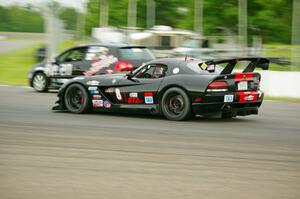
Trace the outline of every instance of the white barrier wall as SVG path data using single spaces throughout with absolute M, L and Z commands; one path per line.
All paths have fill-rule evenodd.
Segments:
M 300 72 L 272 71 L 259 71 L 262 77 L 261 82 L 261 88 L 264 92 L 266 96 L 279 97 L 287 97 L 300 98 Z

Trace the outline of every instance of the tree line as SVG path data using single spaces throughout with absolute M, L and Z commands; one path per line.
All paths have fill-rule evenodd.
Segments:
M 35 32 L 39 33 L 44 32 L 44 20 L 42 12 L 40 9 L 32 5 L 28 4 L 28 5 L 23 7 L 15 5 L 11 6 L 0 6 L 0 31 L 15 32 Z M 69 30 L 75 30 L 76 28 L 77 12 L 74 8 L 64 7 L 55 2 L 48 5 L 55 9 L 57 14 L 60 19 L 64 21 L 65 28 Z
M 248 34 L 249 38 L 255 35 L 262 36 L 264 43 L 290 43 L 291 33 L 292 4 L 293 0 L 248 0 Z M 238 0 L 203 0 L 203 31 L 204 35 L 230 35 L 238 33 Z M 155 0 L 156 14 L 155 24 L 160 25 L 166 25 L 183 29 L 193 30 L 194 18 L 194 0 Z M 0 6 L 0 31 L 43 32 L 43 18 L 41 12 L 32 6 L 22 7 L 15 6 L 3 7 Z M 128 0 L 109 0 L 109 25 L 112 26 L 122 27 L 127 26 Z M 87 8 L 85 16 L 85 33 L 90 35 L 92 27 L 99 27 L 99 22 L 100 8 L 101 0 L 87 0 Z M 72 8 L 63 8 L 59 15 L 65 22 L 67 29 L 76 30 L 77 11 Z M 147 9 L 146 0 L 137 0 L 137 27 L 146 28 L 146 11 Z

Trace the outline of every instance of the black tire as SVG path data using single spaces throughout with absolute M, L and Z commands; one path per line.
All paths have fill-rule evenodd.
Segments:
M 191 107 L 191 103 L 189 98 L 185 91 L 179 88 L 175 87 L 168 89 L 163 95 L 161 102 L 161 110 L 163 114 L 166 118 L 170 120 L 179 121 L 186 120 L 190 118 L 192 114 Z
M 43 72 L 39 72 L 35 73 L 32 79 L 32 87 L 38 92 L 47 92 L 48 90 L 48 82 L 49 82 L 47 77 L 46 76 Z
M 91 107 L 91 103 L 87 91 L 82 85 L 75 83 L 67 87 L 66 91 L 64 95 L 64 102 L 67 109 L 69 111 L 73 113 L 81 114 L 82 113 L 86 113 L 90 111 Z

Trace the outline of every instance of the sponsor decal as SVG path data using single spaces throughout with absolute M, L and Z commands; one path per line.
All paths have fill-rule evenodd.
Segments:
M 153 104 L 153 93 L 149 92 L 148 93 L 144 93 L 144 97 L 146 105 L 147 104 Z
M 103 100 L 92 100 L 93 106 L 94 107 L 103 107 Z
M 128 98 L 127 100 L 128 104 L 142 104 L 143 102 L 141 99 L 137 98 Z
M 90 91 L 93 90 L 97 90 L 97 87 L 88 87 L 89 92 Z
M 116 96 L 118 100 L 122 100 L 122 96 L 119 88 L 116 88 L 115 90 Z
M 112 82 L 112 84 L 115 84 L 116 83 L 116 79 L 113 79 Z
M 99 85 L 100 82 L 95 80 L 91 80 L 93 81 L 89 81 L 85 84 L 90 85 L 95 85 L 95 86 Z
M 103 97 L 100 95 L 93 95 L 94 100 L 95 99 L 99 99 Z
M 215 70 L 215 65 L 206 65 L 205 63 L 206 67 L 204 70 L 206 70 L 210 72 L 216 71 Z
M 106 101 L 103 102 L 103 106 L 106 108 L 110 108 L 111 107 L 111 103 L 110 102 L 106 100 Z
M 254 98 L 254 96 L 253 95 L 249 95 L 245 97 L 244 96 L 244 100 L 248 101 L 252 101 Z
M 132 98 L 137 98 L 138 97 L 138 93 L 129 93 L 129 97 Z
M 90 90 L 90 92 L 89 90 L 90 94 L 99 94 L 99 91 L 97 90 Z
M 107 88 L 106 90 L 105 88 L 105 93 L 113 93 L 114 91 L 114 89 L 112 88 Z
M 237 92 L 237 93 L 239 97 L 239 102 L 253 102 L 257 101 L 260 93 L 258 92 L 252 91 L 248 91 L 250 92 Z
M 179 68 L 174 68 L 173 70 L 173 74 L 178 74 L 180 70 Z
M 233 102 L 234 98 L 234 96 L 232 95 L 225 95 L 224 98 L 224 102 Z
M 206 63 L 202 63 L 200 66 L 200 67 L 202 70 L 206 70 L 207 66 L 207 64 Z

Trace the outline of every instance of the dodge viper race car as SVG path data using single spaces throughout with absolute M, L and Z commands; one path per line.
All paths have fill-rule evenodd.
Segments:
M 261 77 L 259 73 L 253 72 L 255 68 L 261 68 L 267 71 L 269 64 L 269 60 L 265 58 L 241 58 L 216 61 L 206 61 L 169 58 L 164 58 L 151 61 L 141 66 L 132 72 L 125 74 L 111 74 L 88 77 L 79 76 L 75 78 L 63 85 L 59 91 L 57 105 L 52 110 L 67 110 L 73 113 L 84 113 L 92 110 L 106 112 L 114 111 L 142 113 L 163 114 L 168 120 L 185 120 L 194 115 L 200 115 L 207 116 L 216 114 L 224 118 L 230 118 L 239 115 L 243 116 L 253 114 L 258 114 L 258 109 L 262 103 L 263 99 L 263 93 L 260 89 L 260 81 Z M 240 72 L 233 72 L 235 66 L 241 67 L 244 66 L 244 70 Z

